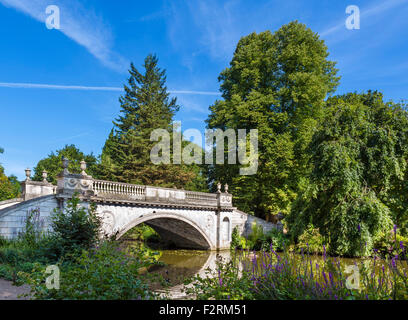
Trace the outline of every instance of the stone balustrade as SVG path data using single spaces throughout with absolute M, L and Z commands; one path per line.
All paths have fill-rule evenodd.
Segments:
M 110 181 L 99 180 L 93 179 L 93 189 L 95 197 L 110 198 L 127 198 L 131 200 L 144 200 L 146 195 L 146 187 L 141 185 L 137 185 Z

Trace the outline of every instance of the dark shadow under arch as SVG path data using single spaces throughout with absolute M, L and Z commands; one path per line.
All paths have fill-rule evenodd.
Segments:
M 161 237 L 164 241 L 168 241 L 173 243 L 180 248 L 206 250 L 215 249 L 215 248 L 208 236 L 202 229 L 202 228 L 192 221 L 180 215 L 173 213 L 150 213 L 134 220 L 118 232 L 117 239 L 119 239 L 128 231 L 139 224 L 143 223 L 153 228 Z

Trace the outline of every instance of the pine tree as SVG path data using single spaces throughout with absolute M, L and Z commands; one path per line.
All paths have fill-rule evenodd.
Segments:
M 185 165 L 162 164 L 158 165 L 153 164 L 150 158 L 150 151 L 156 142 L 150 140 L 151 132 L 155 129 L 164 129 L 171 133 L 173 117 L 179 109 L 176 98 L 171 98 L 166 86 L 166 72 L 158 67 L 158 58 L 153 55 L 147 55 L 143 67 L 145 71 L 143 75 L 135 67 L 133 62 L 130 66 L 128 84 L 124 86 L 125 94 L 119 98 L 121 108 L 119 117 L 113 121 L 114 128 L 106 142 L 101 157 L 101 165 L 102 171 L 100 177 L 106 179 L 130 183 L 171 187 L 183 187 L 193 181 L 198 175 L 197 170 L 192 170 Z

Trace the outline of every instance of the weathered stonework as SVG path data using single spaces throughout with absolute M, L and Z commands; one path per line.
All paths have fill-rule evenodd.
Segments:
M 58 183 L 57 187 L 51 185 L 47 182 L 45 172 L 43 182 L 36 182 L 29 180 L 30 169 L 26 170 L 27 178 L 23 185 L 23 199 L 16 199 L 6 203 L 0 203 L 0 235 L 9 238 L 14 238 L 23 230 L 26 217 L 28 212 L 33 209 L 38 209 L 41 228 L 45 230 L 49 227 L 49 218 L 55 208 L 63 208 L 68 200 L 76 193 L 81 200 L 81 205 L 86 207 L 92 202 L 96 204 L 97 214 L 102 217 L 103 225 L 103 232 L 108 235 L 115 235 L 119 239 L 130 229 L 141 223 L 145 223 L 151 226 L 166 240 L 174 242 L 179 247 L 214 250 L 219 249 L 229 249 L 232 231 L 237 226 L 243 236 L 250 232 L 253 223 L 260 225 L 267 231 L 278 226 L 260 219 L 250 216 L 234 207 L 232 203 L 232 195 L 228 193 L 228 186 L 226 185 L 223 193 L 219 183 L 217 193 L 206 193 L 175 189 L 136 185 L 94 179 L 85 173 L 86 165 L 83 161 L 81 165 L 82 170 L 81 174 L 73 174 L 68 171 L 68 161 L 63 159 L 63 170 L 58 177 Z

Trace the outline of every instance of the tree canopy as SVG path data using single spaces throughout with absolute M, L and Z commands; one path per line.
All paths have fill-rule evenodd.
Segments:
M 0 201 L 11 199 L 19 197 L 21 187 L 19 182 L 18 181 L 16 176 L 12 175 L 8 177 L 5 174 L 3 166 L 0 163 Z M 4 149 L 0 147 L 0 154 L 4 153 Z
M 81 173 L 80 163 L 83 159 L 87 164 L 87 173 L 93 176 L 97 174 L 97 159 L 92 153 L 88 155 L 79 150 L 76 146 L 72 144 L 73 145 L 67 145 L 63 148 L 50 153 L 47 157 L 43 159 L 38 162 L 34 169 L 33 181 L 43 181 L 42 174 L 44 170 L 48 172 L 48 176 L 47 180 L 55 185 L 57 182 L 57 176 L 62 170 L 62 158 L 64 157 L 70 160 L 68 170 L 72 173 Z
M 408 115 L 401 105 L 384 101 L 381 93 L 370 91 L 364 94 L 348 94 L 331 98 L 327 102 L 326 114 L 306 151 L 311 157 L 311 172 L 302 179 L 298 196 L 292 208 L 288 221 L 294 236 L 299 236 L 310 224 L 319 228 L 320 232 L 329 240 L 331 253 L 341 255 L 368 255 L 376 238 L 392 229 L 394 223 L 406 230 L 408 220 L 407 181 L 408 135 Z
M 289 213 L 291 203 L 296 196 L 296 184 L 298 176 L 305 168 L 305 159 L 302 150 L 309 140 L 318 120 L 321 116 L 325 98 L 336 89 L 339 80 L 335 63 L 327 59 L 329 54 L 323 40 L 303 24 L 296 21 L 283 26 L 273 34 L 269 31 L 254 33 L 242 38 L 238 43 L 229 67 L 224 70 L 219 77 L 221 91 L 223 100 L 216 101 L 210 108 L 210 113 L 207 123 L 209 128 L 232 129 L 250 129 L 257 128 L 259 133 L 259 163 L 257 175 L 239 176 L 238 165 L 234 166 L 215 165 L 210 169 L 210 181 L 228 182 L 234 195 L 235 202 L 241 209 L 264 218 L 279 212 Z

